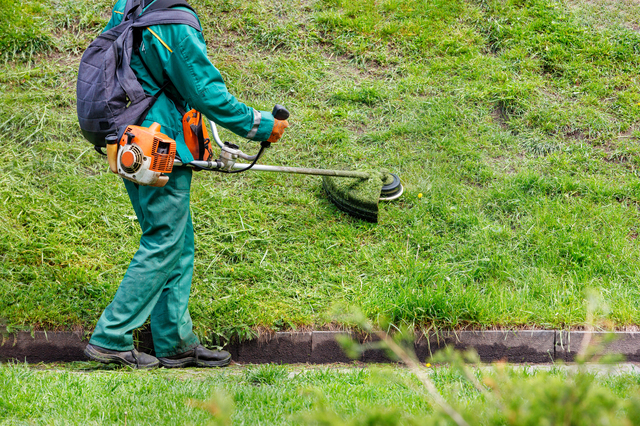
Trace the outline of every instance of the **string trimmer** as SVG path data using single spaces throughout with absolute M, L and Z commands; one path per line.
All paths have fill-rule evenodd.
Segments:
M 221 150 L 220 156 L 214 160 L 196 160 L 186 164 L 175 158 L 175 141 L 160 133 L 160 126 L 155 124 L 147 128 L 129 126 L 118 135 L 107 140 L 107 150 L 111 170 L 123 177 L 144 185 L 163 186 L 169 178 L 162 173 L 169 173 L 173 166 L 187 166 L 202 170 L 214 171 L 224 173 L 238 173 L 250 170 L 257 171 L 323 176 L 323 186 L 332 202 L 340 209 L 351 215 L 370 222 L 378 222 L 378 202 L 394 200 L 402 196 L 403 188 L 398 175 L 384 171 L 349 171 L 275 166 L 256 164 L 263 154 L 265 149 L 271 147 L 269 142 L 261 142 L 260 151 L 254 155 L 248 155 L 241 151 L 237 145 L 220 140 L 215 123 L 211 122 L 211 136 Z M 275 119 L 286 120 L 290 114 L 283 106 L 275 105 L 273 112 Z M 236 159 L 242 159 L 251 163 L 237 163 Z

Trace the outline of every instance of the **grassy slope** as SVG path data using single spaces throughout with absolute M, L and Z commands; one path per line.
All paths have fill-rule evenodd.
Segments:
M 246 335 L 251 327 L 285 328 L 330 323 L 329 307 L 336 300 L 358 305 L 372 318 L 387 317 L 393 321 L 438 326 L 571 326 L 584 322 L 586 297 L 592 288 L 605 300 L 605 314 L 618 326 L 640 323 L 638 220 L 640 188 L 636 175 L 640 113 L 638 83 L 640 36 L 633 30 L 640 14 L 631 4 L 599 2 L 429 0 L 295 1 L 283 6 L 270 2 L 193 0 L 204 24 L 211 59 L 221 69 L 231 90 L 239 99 L 264 110 L 281 101 L 291 109 L 293 127 L 264 161 L 271 164 L 351 168 L 383 167 L 399 173 L 407 192 L 400 201 L 382 206 L 379 225 L 366 224 L 341 214 L 325 198 L 318 178 L 260 174 L 227 177 L 205 172 L 195 175 L 192 195 L 197 249 L 191 312 L 200 335 Z M 50 328 L 92 327 L 114 292 L 137 246 L 139 231 L 121 183 L 81 139 L 75 122 L 74 79 L 80 53 L 108 18 L 109 2 L 95 0 L 81 3 L 62 0 L 32 5 L 31 14 L 45 23 L 29 48 L 13 55 L 4 50 L 5 63 L 0 66 L 0 221 L 0 316 L 9 324 Z

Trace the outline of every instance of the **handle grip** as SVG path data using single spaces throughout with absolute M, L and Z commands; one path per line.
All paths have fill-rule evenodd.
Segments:
M 276 104 L 272 110 L 272 114 L 276 120 L 286 120 L 288 119 L 290 115 L 288 110 L 283 106 L 278 104 Z M 260 145 L 264 148 L 269 148 L 271 145 L 271 143 L 267 141 L 262 141 Z
M 276 119 L 281 120 L 286 120 L 288 119 L 290 115 L 288 110 L 283 106 L 278 104 L 276 104 L 273 109 L 272 114 Z

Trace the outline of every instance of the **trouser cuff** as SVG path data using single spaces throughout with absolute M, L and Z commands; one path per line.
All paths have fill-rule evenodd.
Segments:
M 136 348 L 132 345 L 126 345 L 124 346 L 111 344 L 107 342 L 102 341 L 98 338 L 94 338 L 92 337 L 89 342 L 91 344 L 105 349 L 122 352 L 130 351 Z
M 177 355 L 187 352 L 195 348 L 200 345 L 200 341 L 196 337 L 195 339 L 184 345 L 171 350 L 161 351 L 156 350 L 156 357 L 165 357 Z

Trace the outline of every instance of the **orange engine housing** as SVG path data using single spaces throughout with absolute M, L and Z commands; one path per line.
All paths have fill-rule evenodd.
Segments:
M 212 152 L 210 146 L 210 141 L 207 129 L 204 123 L 202 114 L 194 109 L 192 109 L 184 115 L 182 119 L 183 131 L 185 142 L 195 160 L 209 160 L 212 155 Z
M 164 186 L 170 178 L 162 173 L 171 173 L 176 155 L 176 142 L 166 135 L 160 132 L 161 126 L 156 122 L 147 128 L 134 125 L 129 125 L 116 136 L 107 141 L 107 155 L 110 169 L 114 173 L 137 184 L 158 187 Z
M 122 135 L 119 141 L 119 145 L 123 147 L 130 142 L 135 143 L 141 150 L 144 156 L 151 158 L 151 163 L 149 167 L 149 171 L 161 173 L 169 173 L 172 171 L 176 152 L 176 142 L 166 135 L 160 132 L 161 124 L 154 123 L 147 128 L 133 125 L 128 126 Z M 134 152 L 128 151 L 123 153 L 121 160 L 123 165 L 129 167 L 138 161 Z

